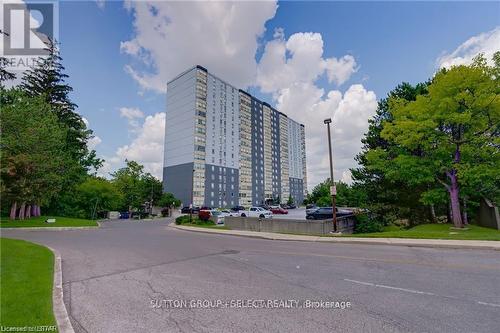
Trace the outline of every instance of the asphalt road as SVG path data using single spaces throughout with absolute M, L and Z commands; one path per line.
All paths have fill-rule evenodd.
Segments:
M 65 301 L 75 332 L 338 332 L 500 332 L 500 253 L 496 251 L 441 249 L 370 245 L 333 244 L 268 240 L 197 233 L 169 228 L 165 222 L 105 222 L 100 230 L 47 231 L 3 230 L 2 237 L 26 239 L 58 249 L 62 254 Z M 265 300 L 254 306 L 273 305 L 272 300 L 293 300 L 304 306 L 307 300 L 348 302 L 352 305 L 346 309 L 266 308 L 242 308 L 238 300 Z M 167 308 L 177 306 L 180 300 L 210 300 L 219 308 Z M 233 308 L 223 308 L 217 301 L 224 303 Z

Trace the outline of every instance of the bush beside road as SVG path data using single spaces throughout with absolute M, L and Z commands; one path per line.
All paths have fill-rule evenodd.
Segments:
M 1 283 L 2 296 L 0 302 L 0 327 L 30 327 L 55 326 L 56 322 L 52 310 L 52 298 L 54 255 L 50 250 L 42 246 L 21 240 L 0 238 L 1 254 Z M 57 330 L 45 330 L 54 332 Z

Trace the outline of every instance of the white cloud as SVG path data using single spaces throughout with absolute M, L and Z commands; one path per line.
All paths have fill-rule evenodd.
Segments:
M 158 178 L 162 180 L 164 135 L 165 127 L 165 113 L 157 113 L 151 116 L 147 116 L 132 142 L 117 149 L 115 159 L 111 160 L 111 164 L 115 161 L 122 162 L 126 159 L 135 161 L 143 165 L 144 165 L 145 171 L 149 172 Z
M 105 8 L 105 2 L 107 1 L 103 0 L 95 0 L 96 2 L 97 7 L 102 10 Z
M 490 31 L 482 33 L 476 36 L 471 37 L 451 53 L 446 53 L 437 59 L 437 64 L 439 68 L 448 68 L 453 66 L 471 63 L 473 58 L 481 52 L 490 63 L 493 55 L 496 51 L 500 51 L 500 27 L 497 27 Z
M 131 126 L 134 130 L 138 128 L 139 124 L 138 119 L 140 119 L 144 118 L 144 114 L 141 110 L 137 108 L 122 107 L 120 109 L 119 108 L 120 116 L 127 119 L 129 126 Z
M 308 84 L 314 82 L 322 75 L 326 73 L 329 81 L 339 85 L 347 81 L 353 73 L 357 70 L 355 58 L 350 55 L 346 55 L 341 58 L 337 59 L 333 57 L 329 58 L 323 58 L 323 40 L 321 34 L 309 32 L 305 33 L 296 33 L 290 36 L 288 40 L 285 40 L 283 29 L 276 29 L 274 39 L 266 44 L 265 49 L 257 69 L 257 84 L 263 92 L 274 93 L 295 84 L 305 83 Z
M 95 149 L 97 145 L 99 145 L 102 141 L 102 139 L 98 136 L 93 136 L 89 141 L 88 139 L 87 145 L 89 150 L 91 150 Z
M 123 107 L 119 109 L 120 113 L 120 116 L 128 119 L 129 120 L 133 120 L 137 118 L 142 118 L 144 117 L 144 113 L 139 109 L 137 108 L 133 108 Z
M 325 61 L 326 63 L 325 65 L 329 82 L 333 82 L 340 85 L 347 81 L 351 76 L 351 75 L 357 71 L 356 62 L 353 56 L 349 55 L 346 55 L 338 59 L 334 58 L 330 58 Z
M 265 22 L 274 17 L 277 7 L 277 1 L 230 2 L 206 2 L 202 1 L 184 2 L 148 2 L 129 2 L 124 5 L 134 16 L 135 35 L 132 39 L 121 43 L 121 51 L 131 56 L 135 60 L 135 65 L 128 64 L 125 69 L 139 84 L 144 89 L 152 89 L 161 92 L 165 90 L 167 81 L 195 64 L 205 66 L 233 84 L 243 88 L 254 83 L 257 64 L 255 58 L 259 38 L 265 30 Z
M 87 145 L 88 149 L 91 150 L 95 149 L 97 145 L 99 145 L 102 141 L 102 140 L 99 136 L 95 135 L 93 137 L 88 140 Z M 82 120 L 87 128 L 88 129 L 90 129 L 90 124 L 87 118 L 83 117 L 82 116 Z
M 354 156 L 360 151 L 362 137 L 368 127 L 368 120 L 375 112 L 377 105 L 376 95 L 371 91 L 367 91 L 361 84 L 351 85 L 344 94 L 337 90 L 326 91 L 317 86 L 316 81 L 325 73 L 329 81 L 338 84 L 345 83 L 356 70 L 356 62 L 352 56 L 346 55 L 340 58 L 323 58 L 323 37 L 318 33 L 296 33 L 285 40 L 283 30 L 278 30 L 275 34 L 275 39 L 266 44 L 265 50 L 258 67 L 257 82 L 263 92 L 272 93 L 278 109 L 306 126 L 306 144 L 308 164 L 308 183 L 310 189 L 329 176 L 329 160 L 326 127 L 322 121 L 327 118 L 333 118 L 333 138 L 335 179 L 350 180 L 348 169 L 355 166 Z

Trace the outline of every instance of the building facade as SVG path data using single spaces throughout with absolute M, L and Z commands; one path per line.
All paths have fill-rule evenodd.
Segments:
M 192 203 L 196 206 L 229 207 L 240 205 L 246 206 L 262 204 L 272 201 L 286 203 L 290 195 L 296 204 L 302 203 L 307 190 L 305 142 L 305 128 L 268 104 L 235 87 L 214 75 L 201 66 L 194 66 L 167 83 L 167 101 L 163 179 L 164 191 L 173 193 L 186 206 Z

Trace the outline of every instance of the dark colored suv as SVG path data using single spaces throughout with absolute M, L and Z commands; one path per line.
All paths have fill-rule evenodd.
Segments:
M 245 207 L 241 206 L 234 206 L 236 207 L 232 207 L 231 210 L 231 211 L 236 212 L 240 211 L 241 210 L 245 210 Z
M 325 219 L 332 219 L 333 217 L 333 212 L 332 207 L 319 207 L 319 208 L 306 214 L 306 219 L 320 220 Z M 336 216 L 339 217 L 353 214 L 353 212 L 349 210 L 338 210 L 336 207 Z

